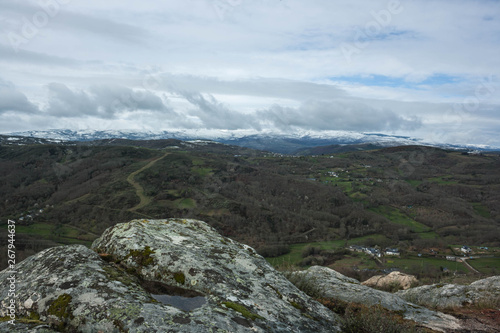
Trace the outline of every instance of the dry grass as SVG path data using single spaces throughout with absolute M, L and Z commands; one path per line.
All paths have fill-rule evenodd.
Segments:
M 290 280 L 296 287 L 308 295 L 322 304 L 333 312 L 339 315 L 343 318 L 341 325 L 343 333 L 425 333 L 427 330 L 418 327 L 416 323 L 412 321 L 404 320 L 400 315 L 391 312 L 380 306 L 369 307 L 362 305 L 324 297 L 324 293 L 318 282 L 318 278 L 311 274 L 288 270 L 283 272 L 286 278 Z

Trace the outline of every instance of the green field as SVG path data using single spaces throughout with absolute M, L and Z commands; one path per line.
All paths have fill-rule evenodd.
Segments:
M 485 218 L 490 218 L 491 216 L 490 210 L 486 207 L 480 203 L 473 203 L 472 205 L 473 207 L 475 212 L 479 215 Z
M 188 209 L 196 207 L 196 201 L 192 199 L 188 198 L 185 198 L 176 200 L 175 201 L 177 208 L 182 209 Z
M 322 249 L 327 250 L 342 248 L 347 245 L 356 245 L 361 243 L 371 238 L 376 242 L 385 240 L 387 238 L 383 235 L 369 235 L 361 237 L 352 239 L 347 241 L 345 240 L 338 240 L 319 242 L 306 243 L 292 244 L 290 247 L 290 253 L 280 256 L 272 258 L 265 258 L 269 263 L 275 267 L 283 265 L 298 265 L 302 260 L 302 252 L 305 247 L 310 246 L 318 247 Z
M 81 231 L 68 225 L 61 225 L 57 226 L 53 224 L 43 223 L 36 223 L 28 226 L 24 225 L 16 225 L 16 234 L 23 234 L 35 236 L 62 244 L 81 244 L 89 246 L 96 237 L 90 234 Z M 5 225 L 4 229 L 7 229 Z
M 406 180 L 408 183 L 414 187 L 418 187 L 422 182 L 421 180 Z
M 196 166 L 191 168 L 192 173 L 201 176 L 199 177 L 204 177 L 211 174 L 214 171 L 210 168 L 201 168 Z
M 274 267 L 290 265 L 298 265 L 302 260 L 302 252 L 305 247 L 310 246 L 318 247 L 325 250 L 341 247 L 340 242 L 344 243 L 344 241 L 333 241 L 328 242 L 320 242 L 306 243 L 294 244 L 290 245 L 290 253 L 280 256 L 272 258 L 265 258 Z
M 493 275 L 499 275 L 500 273 L 500 257 L 496 257 L 494 258 L 482 258 L 478 259 L 468 260 L 468 263 L 474 268 L 484 274 Z
M 369 209 L 374 212 L 384 216 L 394 223 L 400 225 L 406 226 L 412 231 L 416 233 L 426 233 L 430 232 L 430 228 L 421 223 L 417 222 L 409 217 L 398 209 L 393 207 L 383 206 L 378 207 Z M 427 235 L 421 238 L 435 238 L 434 234 L 432 235 Z
M 412 256 L 405 258 L 387 258 L 386 267 L 393 268 L 398 268 L 404 270 L 408 270 L 413 269 L 425 271 L 426 266 L 431 266 L 440 269 L 446 267 L 452 272 L 456 271 L 466 273 L 470 271 L 461 263 L 455 262 L 440 258 L 430 257 L 425 257 Z
M 335 261 L 330 267 L 335 270 L 342 270 L 342 268 L 351 268 L 356 267 L 360 269 L 376 269 L 380 268 L 375 260 L 370 256 L 366 254 L 362 253 L 354 253 L 351 255 L 346 255 L 343 259 Z
M 425 232 L 419 233 L 420 238 L 425 239 L 435 239 L 439 238 L 439 236 L 436 232 L 432 231 L 428 231 L 430 232 Z

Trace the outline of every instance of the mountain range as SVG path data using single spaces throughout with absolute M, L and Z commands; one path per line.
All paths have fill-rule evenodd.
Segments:
M 56 129 L 55 130 L 15 132 L 6 135 L 11 136 L 45 139 L 54 142 L 60 142 L 77 141 L 82 142 L 107 139 L 147 140 L 176 139 L 185 141 L 194 140 L 209 140 L 227 144 L 285 154 L 291 154 L 332 153 L 342 151 L 365 150 L 406 145 L 423 145 L 449 149 L 485 150 L 487 151 L 499 150 L 500 148 L 483 145 L 456 145 L 443 143 L 427 142 L 425 140 L 406 136 L 391 135 L 378 133 L 366 133 L 347 131 L 301 132 L 289 134 L 258 132 L 253 133 L 221 130 L 178 130 L 153 132 L 149 131 L 125 130 L 82 130 Z M 327 146 L 325 149 L 313 149 L 311 148 Z M 16 141 L 15 137 L 9 140 Z

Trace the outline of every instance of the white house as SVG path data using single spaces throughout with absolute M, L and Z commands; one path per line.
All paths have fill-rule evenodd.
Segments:
M 380 257 L 382 256 L 381 252 L 377 249 L 373 248 L 367 248 L 366 247 L 365 252 L 368 254 L 372 256 Z
M 462 245 L 461 252 L 466 253 L 471 253 L 472 251 L 469 247 L 464 245 L 463 247 Z
M 400 254 L 399 250 L 395 248 L 387 248 L 385 251 L 385 255 L 399 256 Z

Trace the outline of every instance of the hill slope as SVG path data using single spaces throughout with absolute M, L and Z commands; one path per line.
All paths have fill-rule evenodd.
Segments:
M 456 152 L 418 146 L 409 146 L 315 157 L 283 157 L 243 148 L 206 142 L 175 142 L 164 149 L 152 149 L 133 146 L 112 146 L 93 143 L 88 145 L 48 145 L 0 146 L 0 209 L 2 222 L 14 218 L 19 224 L 20 249 L 37 251 L 51 243 L 88 243 L 109 226 L 135 218 L 197 217 L 205 220 L 221 232 L 271 255 L 286 251 L 284 245 L 302 242 L 359 239 L 368 245 L 426 248 L 454 244 L 465 244 L 481 246 L 500 246 L 500 215 L 497 205 L 500 200 L 500 157 L 493 155 L 466 155 Z M 132 176 L 148 200 L 142 205 L 136 190 L 127 180 Z M 151 142 L 149 146 L 166 146 Z

